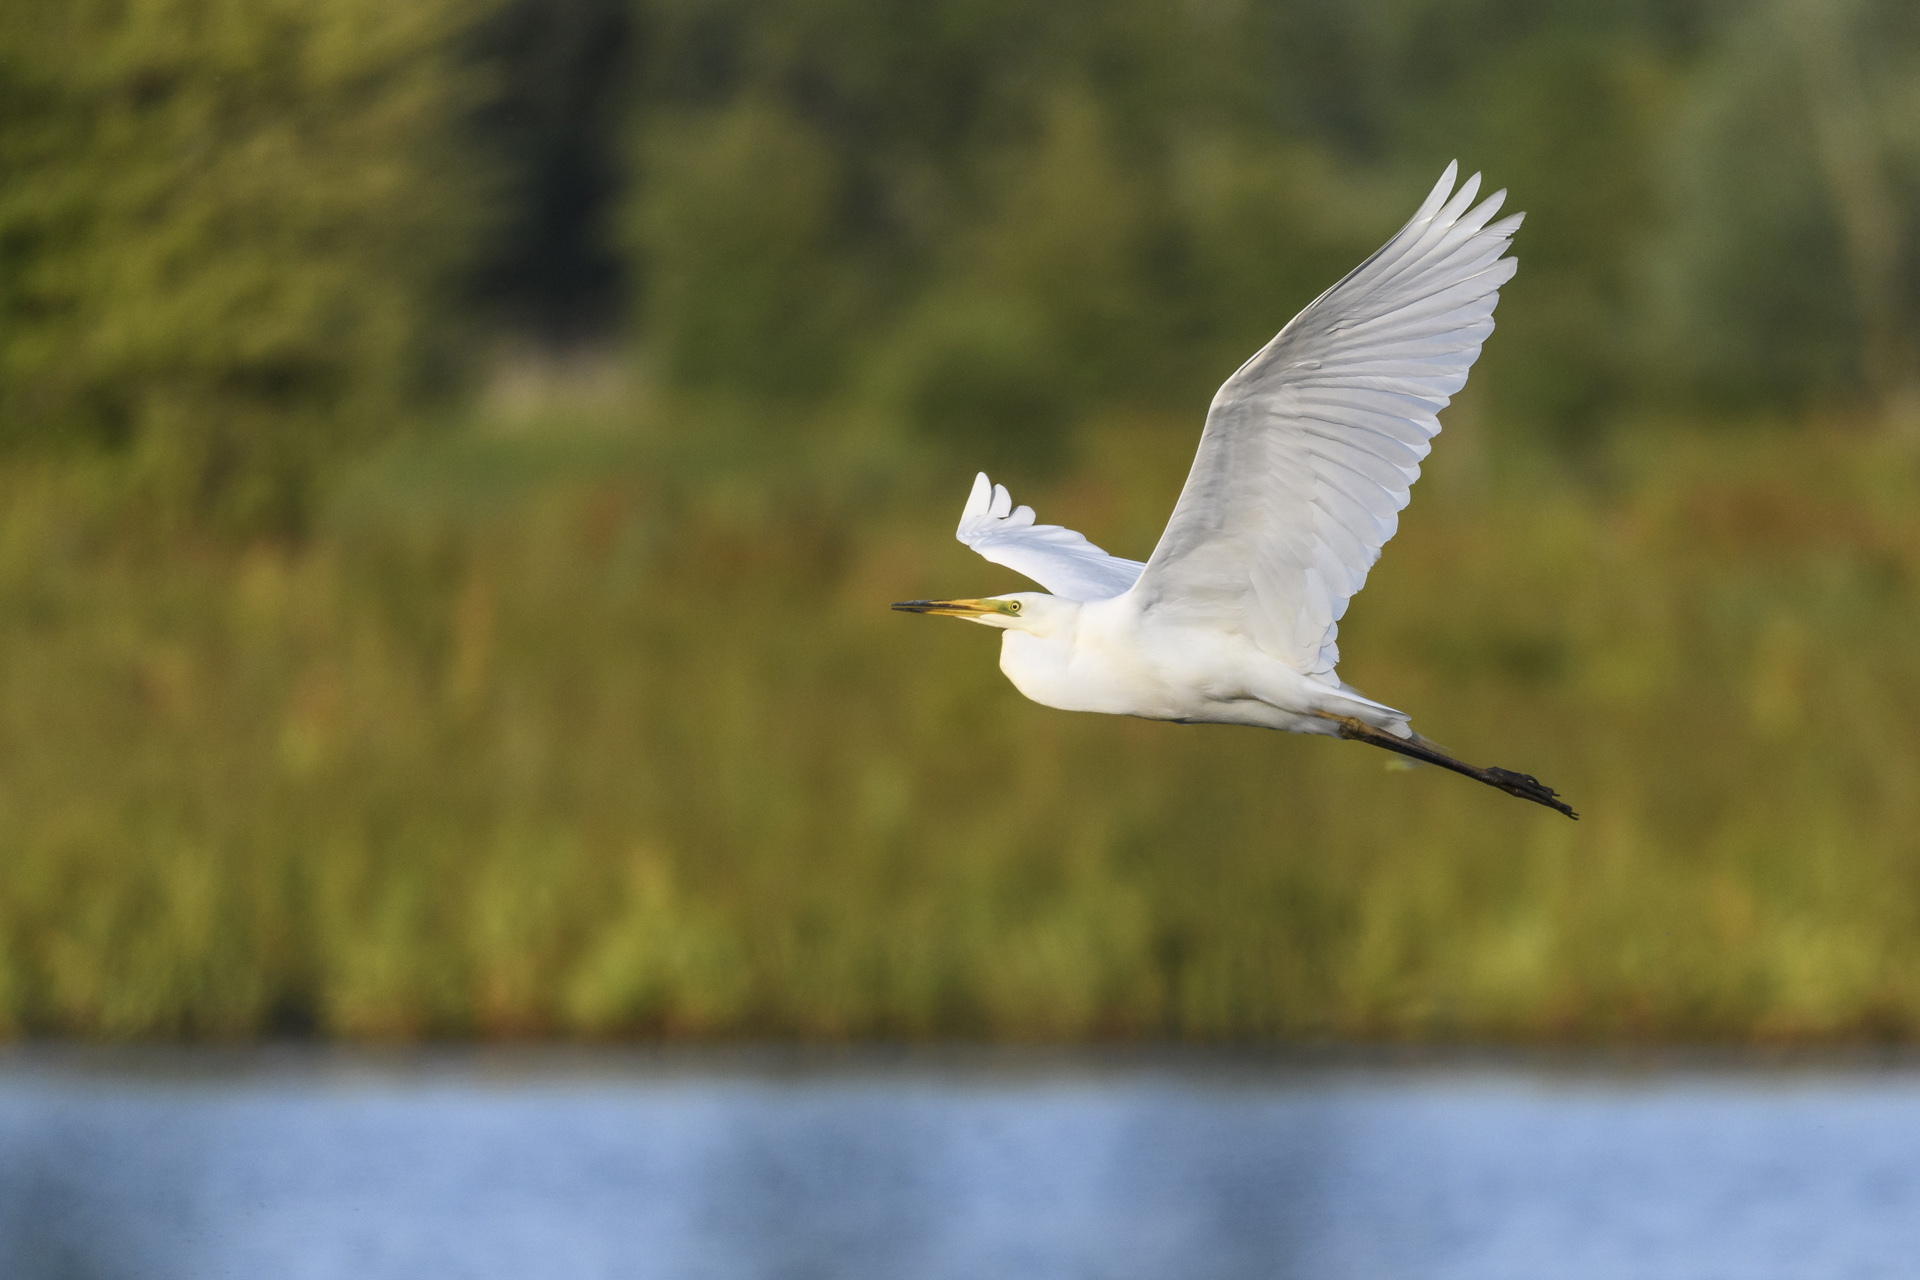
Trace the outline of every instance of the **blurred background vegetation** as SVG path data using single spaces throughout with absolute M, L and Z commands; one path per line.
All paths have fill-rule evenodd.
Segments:
M 1920 10 L 1895 0 L 1059 0 L 414 0 L 17 0 L 0 8 L 0 1033 L 120 1036 L 659 1035 L 1828 1039 L 1920 1036 Z M 1583 810 L 1579 826 L 1432 770 L 1384 774 L 1375 754 L 1321 740 L 1065 715 L 1024 703 L 999 676 L 984 632 L 888 614 L 890 599 L 1017 588 L 949 538 L 974 469 L 1121 555 L 1145 557 L 1179 487 L 1211 389 L 1292 313 L 1389 235 L 1456 155 L 1530 211 L 1498 328 L 1393 545 L 1342 629 L 1343 674 L 1467 757 L 1540 773 Z

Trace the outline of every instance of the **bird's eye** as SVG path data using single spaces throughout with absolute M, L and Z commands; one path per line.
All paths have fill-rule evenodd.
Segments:
M 1017 601 L 1013 601 L 1008 603 L 1007 612 L 1010 614 L 1019 614 L 1021 611 L 1021 602 Z

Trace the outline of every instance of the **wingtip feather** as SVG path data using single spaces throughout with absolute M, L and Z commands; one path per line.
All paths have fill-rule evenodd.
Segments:
M 1458 170 L 1457 159 L 1449 162 L 1439 179 L 1408 222 L 1407 228 L 1428 222 L 1444 204 L 1453 190 Z
M 957 540 L 970 545 L 968 538 L 969 527 L 987 513 L 992 491 L 991 483 L 985 472 L 979 472 L 976 477 L 964 507 L 956 533 Z
M 1507 189 L 1502 188 L 1489 195 L 1467 215 L 1464 220 L 1483 228 L 1492 220 L 1502 206 L 1508 194 Z
M 1482 181 L 1482 175 L 1476 172 L 1463 183 L 1443 208 L 1437 220 L 1449 224 L 1457 222 L 1462 214 L 1472 203 L 1477 194 Z
M 993 486 L 986 472 L 982 471 L 977 474 L 970 491 L 965 507 L 966 515 L 973 516 L 983 513 L 989 504 Z

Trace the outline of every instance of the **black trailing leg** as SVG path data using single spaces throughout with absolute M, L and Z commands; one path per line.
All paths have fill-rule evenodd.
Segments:
M 1554 791 L 1531 776 L 1498 768 L 1478 768 L 1448 756 L 1421 738 L 1401 739 L 1352 717 L 1326 716 L 1339 725 L 1339 737 L 1363 742 L 1462 774 L 1512 795 L 1553 809 L 1576 821 L 1578 816 Z

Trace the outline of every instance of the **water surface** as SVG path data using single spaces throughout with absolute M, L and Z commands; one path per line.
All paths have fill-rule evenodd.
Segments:
M 1613 1066 L 1471 1061 L 1407 1066 L 1240 1055 L 482 1053 L 373 1056 L 307 1051 L 119 1053 L 39 1050 L 0 1056 L 0 1276 L 100 1280 L 183 1277 L 532 1278 L 1098 1280 L 1315 1277 L 1330 1280 L 1912 1277 L 1920 1260 L 1920 1072 L 1908 1067 Z

